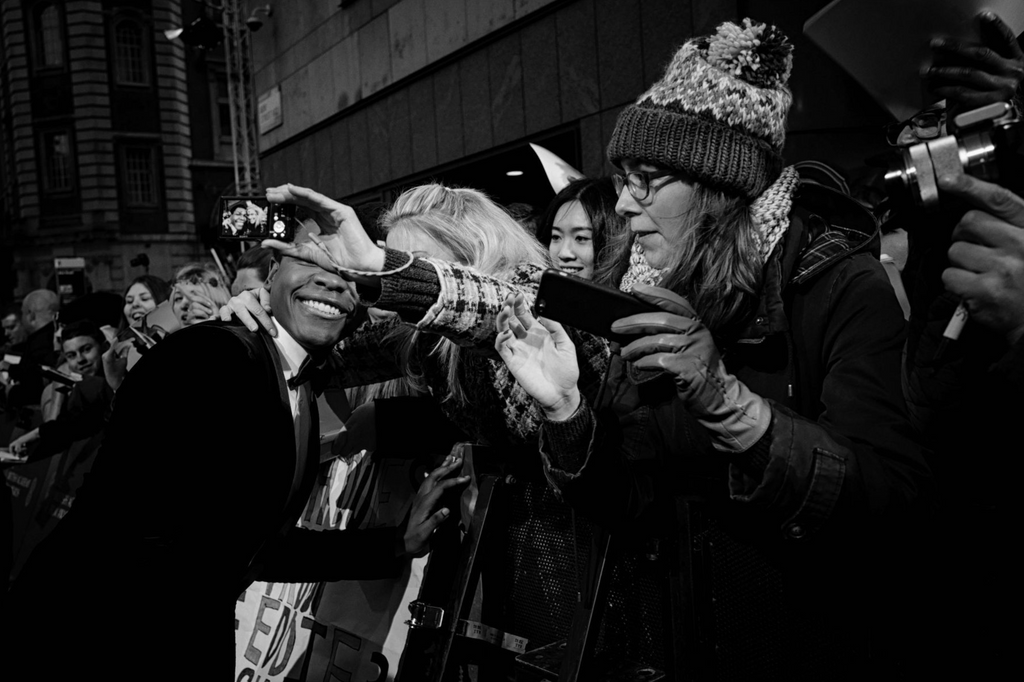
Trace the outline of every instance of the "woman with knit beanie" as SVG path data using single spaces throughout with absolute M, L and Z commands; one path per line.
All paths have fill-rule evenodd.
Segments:
M 614 357 L 596 401 L 577 388 L 576 351 L 561 325 L 532 317 L 525 297 L 511 295 L 498 319 L 495 347 L 523 388 L 538 401 L 544 414 L 540 442 L 548 479 L 570 503 L 615 528 L 684 495 L 704 495 L 731 543 L 754 550 L 780 572 L 788 620 L 770 623 L 782 648 L 763 656 L 720 633 L 709 665 L 740 665 L 760 679 L 834 679 L 862 674 L 874 661 L 865 613 L 884 591 L 871 569 L 897 544 L 892 529 L 910 520 L 928 497 L 931 477 L 906 417 L 899 381 L 904 317 L 878 259 L 878 239 L 873 218 L 847 196 L 801 180 L 782 160 L 786 114 L 790 105 L 791 45 L 776 27 L 749 21 L 721 24 L 714 35 L 689 40 L 677 51 L 662 78 L 621 113 L 608 147 L 608 158 L 621 169 L 617 211 L 630 222 L 609 279 L 661 310 L 618 320 L 612 330 L 636 336 Z M 768 572 L 752 578 L 768 586 Z

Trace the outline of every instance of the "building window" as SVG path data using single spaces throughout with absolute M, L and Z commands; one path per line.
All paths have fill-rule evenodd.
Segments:
M 32 13 L 34 26 L 33 34 L 35 66 L 40 69 L 59 68 L 64 67 L 64 47 L 62 14 L 56 2 L 37 5 Z
M 150 82 L 150 72 L 148 56 L 149 47 L 145 30 L 140 22 L 129 19 L 120 19 L 114 25 L 114 61 L 116 82 L 121 85 L 149 86 Z
M 151 146 L 126 146 L 121 147 L 121 157 L 124 195 L 123 202 L 126 207 L 132 208 L 155 207 L 159 205 L 159 191 L 155 149 Z
M 214 155 L 216 159 L 228 161 L 233 160 L 232 124 L 227 77 L 223 71 L 216 71 L 211 84 L 211 97 L 214 145 Z
M 48 193 L 66 193 L 73 191 L 74 183 L 72 145 L 70 132 L 66 130 L 42 132 L 41 137 L 41 154 L 44 191 Z

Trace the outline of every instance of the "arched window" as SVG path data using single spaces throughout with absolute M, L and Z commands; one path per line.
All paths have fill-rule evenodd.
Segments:
M 35 21 L 36 63 L 38 68 L 58 68 L 64 66 L 64 49 L 62 19 L 60 11 L 55 2 L 37 6 L 35 13 Z
M 149 50 L 148 35 L 140 22 L 130 19 L 120 19 L 113 25 L 115 79 L 118 84 L 125 85 L 137 85 L 146 86 L 150 84 Z

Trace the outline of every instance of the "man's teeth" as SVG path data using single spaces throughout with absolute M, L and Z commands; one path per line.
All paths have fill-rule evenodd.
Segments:
M 302 303 L 316 311 L 329 316 L 341 316 L 342 312 L 338 307 L 320 301 L 307 299 L 302 301 Z

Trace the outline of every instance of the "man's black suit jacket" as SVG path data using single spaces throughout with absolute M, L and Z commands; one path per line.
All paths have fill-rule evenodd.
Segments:
M 151 678 L 173 671 L 177 680 L 183 670 L 166 662 L 169 650 L 188 651 L 191 671 L 207 679 L 227 679 L 234 673 L 233 614 L 236 599 L 251 578 L 291 582 L 376 578 L 397 575 L 403 566 L 395 557 L 396 529 L 317 532 L 294 527 L 313 487 L 320 457 L 314 412 L 307 463 L 297 462 L 293 422 L 278 354 L 272 340 L 235 325 L 205 323 L 179 331 L 150 350 L 133 369 L 117 393 L 101 452 L 71 511 L 35 553 L 12 589 L 6 622 L 16 630 L 6 639 L 13 657 L 21 658 L 59 651 L 63 657 L 76 657 L 75 673 L 95 672 L 105 679 Z M 81 622 L 67 630 L 59 646 L 40 633 Z M 301 482 L 292 488 L 299 464 L 306 464 Z M 117 618 L 99 619 L 104 610 Z

